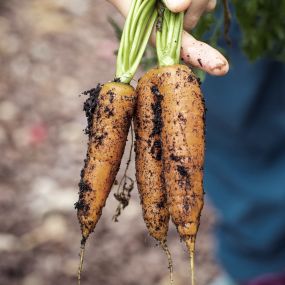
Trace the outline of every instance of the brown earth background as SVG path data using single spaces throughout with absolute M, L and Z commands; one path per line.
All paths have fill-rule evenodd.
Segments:
M 113 29 L 107 20 L 109 16 L 122 25 L 123 19 L 111 5 L 102 0 L 0 0 L 0 152 L 0 285 L 27 285 L 76 284 L 80 236 L 80 232 L 73 204 L 77 198 L 79 176 L 86 150 L 86 137 L 83 132 L 86 122 L 82 108 L 84 96 L 78 96 L 82 91 L 92 88 L 99 82 L 105 82 L 114 79 L 115 63 L 114 53 L 118 45 Z M 162 251 L 148 235 L 142 218 L 137 189 L 134 189 L 130 204 L 121 217 L 119 223 L 114 223 L 111 219 L 115 211 L 117 202 L 111 194 L 95 232 L 88 242 L 82 284 L 129 285 L 169 285 L 167 259 Z M 214 257 L 214 244 L 212 234 L 214 222 L 213 210 L 207 205 L 202 216 L 202 223 L 197 242 L 196 271 L 197 285 L 205 285 L 217 275 L 220 270 Z M 169 245 L 173 256 L 176 285 L 190 284 L 188 258 L 185 246 L 180 242 L 173 225 L 169 232 Z M 132 160 L 131 167 L 131 175 L 134 179 L 134 164 Z M 123 159 L 121 170 L 125 168 L 126 158 Z

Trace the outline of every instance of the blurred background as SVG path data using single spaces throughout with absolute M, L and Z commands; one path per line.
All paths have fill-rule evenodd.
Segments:
M 0 284 L 25 285 L 75 284 L 79 257 L 80 231 L 73 203 L 77 200 L 79 176 L 86 150 L 87 137 L 82 133 L 87 121 L 82 110 L 84 96 L 78 96 L 82 91 L 92 88 L 99 82 L 105 82 L 114 79 L 115 63 L 114 51 L 119 46 L 113 29 L 108 20 L 109 16 L 122 26 L 123 20 L 113 7 L 104 0 L 0 0 L 0 146 L 1 152 L 0 171 Z M 169 284 L 167 259 L 162 251 L 148 235 L 143 220 L 136 187 L 129 205 L 121 216 L 118 224 L 111 221 L 118 203 L 111 194 L 101 219 L 87 246 L 85 263 L 81 284 L 132 285 Z M 213 211 L 208 204 L 203 212 L 201 227 L 198 237 L 196 263 L 197 279 L 200 285 L 204 285 L 218 274 L 219 269 L 214 258 L 214 242 L 212 236 L 212 230 L 215 218 Z M 180 241 L 175 229 L 171 226 L 169 234 L 169 245 L 173 256 L 176 285 L 190 283 L 189 262 L 186 249 Z M 131 175 L 134 179 L 134 165 L 132 161 L 131 168 Z M 126 157 L 121 164 L 124 170 Z M 119 172 L 118 179 L 123 175 Z

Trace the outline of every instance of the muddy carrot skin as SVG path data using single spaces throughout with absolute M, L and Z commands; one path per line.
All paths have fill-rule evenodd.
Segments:
M 153 27 L 157 17 L 156 4 L 156 0 L 139 1 L 141 0 L 133 0 L 131 6 L 130 11 L 125 23 L 121 39 L 117 57 L 115 81 L 100 86 L 94 90 L 85 105 L 85 109 L 88 119 L 88 125 L 87 132 L 89 135 L 88 149 L 84 167 L 81 174 L 79 200 L 76 204 L 77 210 L 82 232 L 82 243 L 84 244 L 86 240 L 95 227 L 100 217 L 107 198 L 118 171 L 125 146 L 129 129 L 134 111 L 136 98 L 136 93 L 130 83 L 137 69 L 146 47 Z
M 133 114 L 136 98 L 135 90 L 130 85 L 117 82 L 110 82 L 96 88 L 90 93 L 90 97 L 86 102 L 84 107 L 88 120 L 88 126 L 86 130 L 89 136 L 89 140 L 87 154 L 85 161 L 85 165 L 81 173 L 81 179 L 79 185 L 79 200 L 76 204 L 77 212 L 81 227 L 82 235 L 82 242 L 83 244 L 94 229 L 101 215 L 112 186 L 119 168 L 125 146 L 130 125 Z
M 165 188 L 167 193 L 168 207 L 172 220 L 176 226 L 181 238 L 186 242 L 189 249 L 194 246 L 195 238 L 198 230 L 201 212 L 203 207 L 203 173 L 205 138 L 205 113 L 204 100 L 200 88 L 199 82 L 191 70 L 186 65 L 172 65 L 153 69 L 144 75 L 144 81 L 139 83 L 143 86 L 138 90 L 144 90 L 148 96 L 141 97 L 144 107 L 139 107 L 142 124 L 141 132 L 138 132 L 139 137 L 143 137 L 146 141 L 145 145 L 146 153 L 151 153 L 151 134 L 144 132 L 148 128 L 148 124 L 153 124 L 156 117 L 159 117 L 160 132 L 157 136 L 159 142 L 161 155 L 163 166 L 163 173 L 164 181 L 160 179 L 162 187 L 165 182 Z M 147 103 L 155 98 L 159 98 L 160 105 L 155 117 L 151 112 L 155 102 Z M 154 91 L 155 96 L 151 96 L 150 90 Z M 147 144 L 148 138 L 150 143 L 147 150 Z
M 84 167 L 81 173 L 81 179 L 79 185 L 79 200 L 76 204 L 77 213 L 81 228 L 82 236 L 80 258 L 80 262 L 78 270 L 78 285 L 81 281 L 81 274 L 83 267 L 84 252 L 86 241 L 92 231 L 93 232 L 102 212 L 119 168 L 126 142 L 129 129 L 135 108 L 136 98 L 136 93 L 130 83 L 137 69 L 143 55 L 157 17 L 156 4 L 156 0 L 149 0 L 145 1 L 137 0 L 133 0 L 123 30 L 117 57 L 115 78 L 114 82 L 107 83 L 85 93 L 91 97 L 86 101 L 84 108 L 88 118 L 88 126 L 86 131 L 89 135 L 88 149 Z
M 171 255 L 167 245 L 167 235 L 170 216 L 167 204 L 167 196 L 163 173 L 161 133 L 163 125 L 162 122 L 162 108 L 161 110 L 162 97 L 157 88 L 155 83 L 157 78 L 157 69 L 152 69 L 141 78 L 136 89 L 138 98 L 134 120 L 136 140 L 135 142 L 136 162 L 136 175 L 138 188 L 140 195 L 143 212 L 143 217 L 150 235 L 159 242 L 168 259 L 168 266 L 170 274 L 170 284 L 173 285 L 173 267 Z
M 147 226 L 150 235 L 160 242 L 165 244 L 167 236 L 169 220 L 170 215 L 167 206 L 167 199 L 164 181 L 162 174 L 162 156 L 161 133 L 162 129 L 161 118 L 161 105 L 162 97 L 158 92 L 156 85 L 152 83 L 150 79 L 156 78 L 157 70 L 153 69 L 141 78 L 136 89 L 138 96 L 135 117 L 135 130 L 136 140 L 135 144 L 136 158 L 136 175 L 138 188 L 140 195 L 143 212 L 143 217 Z
M 185 241 L 194 239 L 197 233 L 199 225 L 200 215 L 203 205 L 203 173 L 205 138 L 205 130 L 204 119 L 205 113 L 204 102 L 198 81 L 190 69 L 184 65 L 173 65 L 157 68 L 147 73 L 145 77 L 149 76 L 148 81 L 152 83 L 152 89 L 155 89 L 160 98 L 161 114 L 161 139 L 163 168 L 163 172 L 168 198 L 168 205 L 170 214 L 175 224 L 180 235 Z
M 195 284 L 194 264 L 195 242 L 200 222 L 200 217 L 203 206 L 203 173 L 205 138 L 205 110 L 203 97 L 200 89 L 199 82 L 191 70 L 186 66 L 179 64 L 180 60 L 184 17 L 184 12 L 178 13 L 173 13 L 164 6 L 162 26 L 161 30 L 157 30 L 156 41 L 159 70 L 157 83 L 159 92 L 163 97 L 161 105 L 162 109 L 162 120 L 163 126 L 161 134 L 163 170 L 168 201 L 168 207 L 172 220 L 176 226 L 181 239 L 185 242 L 189 253 L 190 261 L 191 283 Z
M 159 77 L 159 91 L 163 95 L 162 106 L 162 113 L 163 127 L 161 135 L 163 148 L 164 175 L 168 197 L 168 202 L 170 214 L 175 225 L 181 237 L 186 243 L 190 251 L 194 251 L 195 238 L 199 227 L 201 213 L 203 206 L 203 172 L 205 141 L 205 110 L 204 101 L 198 81 L 192 72 L 187 66 L 181 65 L 174 65 L 160 68 Z

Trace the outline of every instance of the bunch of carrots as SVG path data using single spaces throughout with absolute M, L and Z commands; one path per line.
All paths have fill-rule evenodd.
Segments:
M 86 241 L 98 222 L 119 169 L 132 120 L 134 121 L 136 164 L 136 178 L 143 211 L 143 216 L 150 235 L 158 241 L 168 256 L 171 280 L 173 284 L 171 257 L 166 243 L 169 221 L 171 217 L 181 238 L 186 244 L 190 255 L 192 275 L 192 283 L 194 283 L 194 259 L 195 241 L 198 229 L 203 202 L 203 174 L 205 131 L 205 109 L 203 97 L 201 93 L 199 81 L 189 67 L 179 64 L 184 12 L 173 14 L 158 0 L 133 0 L 124 28 L 117 58 L 116 76 L 114 81 L 106 83 L 86 92 L 89 97 L 83 106 L 89 123 L 85 131 L 89 137 L 87 154 L 79 185 L 79 199 L 76 206 L 82 234 L 81 249 L 81 259 L 78 276 L 79 284 Z M 156 29 L 156 44 L 158 59 L 158 67 L 150 70 L 140 79 L 135 90 L 130 84 L 143 55 L 153 29 Z

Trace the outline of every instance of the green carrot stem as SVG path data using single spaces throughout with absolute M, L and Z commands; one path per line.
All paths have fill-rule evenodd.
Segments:
M 171 14 L 172 13 L 168 10 L 167 9 L 165 13 L 170 14 L 170 19 L 167 33 L 167 45 L 171 45 L 172 43 L 173 37 L 174 39 L 174 34 L 176 14 Z
M 148 26 L 149 26 L 150 22 L 149 22 L 152 16 L 153 15 L 149 13 L 149 8 L 151 8 L 153 4 L 153 3 L 145 1 L 146 2 L 143 2 L 148 4 L 140 7 L 144 9 L 139 9 L 142 11 L 137 13 L 142 13 L 138 20 L 136 27 L 136 33 L 135 33 L 133 38 L 134 38 L 133 42 L 136 43 L 140 43 L 143 41 L 144 35 L 145 37 L 144 31 L 146 31 Z M 141 46 L 136 44 L 133 44 L 131 49 L 130 56 L 130 60 L 134 61 L 136 57 Z
M 182 40 L 183 26 L 184 17 L 184 13 L 180 13 L 176 15 L 176 20 L 178 23 L 175 27 L 174 34 L 176 34 L 178 35 L 177 42 L 177 47 L 173 50 L 175 58 L 178 58 L 178 63 L 179 63 L 181 51 Z
M 178 64 L 180 60 L 180 56 L 182 36 L 184 15 L 184 12 L 178 13 L 173 13 L 165 7 L 163 18 L 162 30 L 157 32 L 157 50 L 158 62 L 159 66 L 167 66 L 171 65 Z
M 133 0 L 131 6 L 124 28 L 122 36 L 119 50 L 117 58 L 116 69 L 116 78 L 121 82 L 129 84 L 132 79 L 137 69 L 143 55 L 157 17 L 156 4 L 156 0 Z
M 139 2 L 137 1 L 132 1 L 132 2 L 128 16 L 126 20 L 124 29 L 121 37 L 121 41 L 120 45 L 126 47 L 124 48 L 119 48 L 117 59 L 117 71 L 122 69 L 122 65 L 121 63 L 125 57 L 126 50 L 128 45 L 128 40 L 129 32 L 128 30 L 130 26 L 130 23 L 133 17 L 133 14 L 135 10 L 136 2 Z
M 137 23 L 139 21 L 143 18 L 138 16 L 141 14 L 146 12 L 145 7 L 151 2 L 147 1 L 143 1 L 142 4 L 140 0 L 139 2 L 136 6 L 136 10 L 134 14 L 134 19 L 135 17 L 136 21 L 130 28 L 130 36 L 134 37 L 136 33 Z
M 157 12 L 156 9 L 153 13 L 149 22 L 149 26 L 147 28 L 145 32 L 145 37 L 144 35 L 143 40 L 141 43 L 141 47 L 143 47 L 139 49 L 136 59 L 130 69 L 131 74 L 135 74 L 135 73 L 143 55 L 145 51 L 145 47 L 146 47 L 150 37 L 153 27 L 155 24 L 157 17 Z

